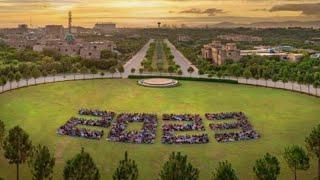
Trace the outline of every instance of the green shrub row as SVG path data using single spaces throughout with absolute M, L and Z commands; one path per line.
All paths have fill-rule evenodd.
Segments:
M 129 75 L 128 78 L 131 79 L 136 79 L 153 78 L 169 78 L 177 80 L 195 81 L 208 82 L 214 82 L 225 83 L 234 84 L 238 84 L 238 81 L 234 80 L 221 79 L 207 78 L 203 78 L 187 77 L 183 77 L 173 76 L 175 77 L 169 76 L 160 76 L 146 75 L 148 76 L 140 75 Z

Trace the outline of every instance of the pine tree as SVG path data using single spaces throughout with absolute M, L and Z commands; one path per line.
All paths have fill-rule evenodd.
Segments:
M 319 125 L 315 127 L 306 139 L 306 141 L 305 139 L 307 149 L 311 155 L 315 155 L 318 161 L 318 180 L 320 180 L 320 123 Z
M 32 148 L 32 145 L 30 140 L 29 139 L 29 135 L 22 129 L 18 126 L 15 127 L 9 131 L 9 133 L 4 140 L 3 144 L 4 154 L 5 158 L 9 161 L 10 164 L 14 164 L 16 165 L 17 173 L 17 180 L 19 180 L 19 165 L 25 162 L 27 159 L 29 155 Z
M 138 169 L 136 164 L 135 161 L 128 158 L 128 154 L 126 150 L 125 154 L 125 158 L 119 162 L 119 165 L 115 172 L 114 171 L 113 178 L 115 180 L 137 180 L 138 178 Z
M 163 180 L 195 180 L 199 178 L 199 171 L 198 169 L 193 167 L 192 164 L 187 162 L 187 157 L 186 155 L 182 155 L 179 151 L 178 153 L 173 152 L 170 156 L 168 161 L 164 164 L 162 169 L 160 173 L 160 179 Z
M 257 160 L 254 167 L 253 166 L 253 170 L 258 180 L 276 180 L 280 173 L 280 167 L 279 162 L 277 158 L 268 153 L 262 158 Z
M 65 180 L 99 180 L 100 178 L 100 174 L 98 169 L 89 153 L 85 152 L 83 148 L 82 148 L 81 152 L 74 157 L 70 160 L 68 160 L 65 167 L 63 172 Z
M 31 172 L 33 176 L 33 179 L 36 180 L 52 179 L 53 168 L 55 164 L 55 159 L 52 154 L 50 154 L 48 147 L 39 145 L 37 147 L 33 148 L 32 153 L 31 151 L 30 157 L 28 161 L 29 168 L 31 169 Z
M 297 170 L 306 170 L 310 168 L 309 158 L 306 152 L 300 147 L 296 145 L 293 145 L 293 146 L 285 148 L 285 150 L 283 154 L 283 156 L 290 169 L 291 169 L 294 175 L 294 179 L 296 180 L 297 178 Z
M 213 173 L 213 180 L 238 180 L 237 176 L 236 175 L 235 170 L 232 168 L 231 163 L 230 163 L 227 161 L 223 162 L 219 162 L 219 164 L 218 166 Z

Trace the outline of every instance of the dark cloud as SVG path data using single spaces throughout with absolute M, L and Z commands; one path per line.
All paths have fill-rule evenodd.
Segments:
M 209 16 L 215 16 L 217 14 L 226 13 L 223 10 L 214 8 L 210 8 L 203 10 L 196 8 L 192 8 L 190 9 L 184 10 L 179 12 L 179 13 L 186 14 L 205 14 Z
M 302 15 L 315 16 L 320 16 L 320 3 L 313 3 L 308 4 L 286 4 L 273 6 L 269 11 L 271 12 L 284 11 L 294 11 L 301 12 Z

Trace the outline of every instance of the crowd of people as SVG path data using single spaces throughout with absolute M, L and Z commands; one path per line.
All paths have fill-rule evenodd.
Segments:
M 67 123 L 62 126 L 57 130 L 57 134 L 62 135 L 67 135 L 77 137 L 82 137 L 90 139 L 101 139 L 104 133 L 104 131 L 92 130 L 85 128 L 81 128 L 77 127 L 78 125 L 91 126 L 106 128 L 110 126 L 112 121 L 115 116 L 115 112 L 107 111 L 96 110 L 86 109 L 81 109 L 78 111 L 79 115 L 83 115 L 100 117 L 101 118 L 96 120 L 92 119 L 88 119 L 75 117 L 71 117 L 67 122 Z
M 209 139 L 207 134 L 195 135 L 175 135 L 174 132 L 177 131 L 203 131 L 205 130 L 204 126 L 202 122 L 202 119 L 199 114 L 163 114 L 162 118 L 164 122 L 165 121 L 183 121 L 188 123 L 180 124 L 164 124 L 162 127 L 163 134 L 162 139 L 162 143 L 167 144 L 197 144 L 208 143 Z
M 109 141 L 120 142 L 130 143 L 145 144 L 153 144 L 156 137 L 156 130 L 158 122 L 157 121 L 157 115 L 155 114 L 137 113 L 132 114 L 130 113 L 123 113 L 118 115 L 116 122 L 112 123 L 112 125 L 108 138 Z M 138 130 L 127 131 L 128 124 L 134 122 L 142 122 L 143 126 L 141 130 L 137 131 Z
M 115 112 L 109 111 L 105 111 L 94 109 L 87 109 L 83 108 L 81 109 L 80 109 L 78 113 L 81 115 L 86 115 L 90 116 L 103 117 L 107 118 L 111 120 L 115 117 Z
M 57 134 L 62 135 L 66 135 L 76 137 L 82 137 L 90 139 L 101 139 L 104 134 L 104 132 L 102 129 L 101 131 L 95 130 L 90 130 L 86 128 L 80 128 L 76 126 L 81 125 L 86 125 L 99 126 L 98 123 L 94 122 L 94 120 L 87 120 L 79 118 L 71 117 L 67 122 L 67 123 L 62 126 L 57 130 Z
M 222 133 L 216 133 L 215 135 L 215 139 L 219 142 L 229 142 L 247 140 L 257 139 L 261 137 L 260 136 L 257 132 L 253 130 L 253 127 L 248 120 L 247 116 L 242 112 L 232 112 L 228 113 L 220 113 L 210 114 L 208 113 L 204 116 L 206 116 L 208 120 L 212 120 L 213 121 L 218 120 L 222 120 L 233 119 L 237 121 L 232 123 L 211 124 L 209 125 L 212 130 L 223 130 L 236 129 L 240 129 L 240 132 Z
M 130 143 L 143 144 L 153 144 L 156 137 L 157 125 L 158 123 L 156 114 L 138 113 L 122 113 L 117 116 L 116 120 L 112 123 L 115 116 L 115 112 L 86 109 L 80 109 L 78 113 L 81 115 L 100 117 L 98 120 L 75 117 L 72 117 L 62 126 L 57 130 L 57 134 L 78 137 L 82 137 L 90 139 L 101 139 L 104 134 L 104 131 L 94 130 L 78 127 L 79 125 L 88 126 L 93 126 L 105 128 L 112 126 L 107 138 L 109 141 Z M 209 142 L 208 134 L 186 135 L 176 135 L 175 131 L 205 131 L 202 119 L 199 114 L 163 114 L 162 118 L 164 122 L 173 121 L 177 123 L 164 123 L 162 127 L 162 143 L 167 144 L 201 144 Z M 257 139 L 261 136 L 254 130 L 247 117 L 243 112 L 230 112 L 228 113 L 206 113 L 205 115 L 207 119 L 212 121 L 235 120 L 234 122 L 226 123 L 213 123 L 209 125 L 210 129 L 214 131 L 236 129 L 240 131 L 236 132 L 215 132 L 215 139 L 219 142 L 228 142 Z M 138 130 L 127 130 L 129 123 L 133 123 L 136 122 L 143 122 L 142 129 Z

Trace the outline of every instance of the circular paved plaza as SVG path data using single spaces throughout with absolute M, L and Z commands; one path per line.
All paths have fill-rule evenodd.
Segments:
M 177 80 L 164 78 L 151 78 L 149 79 L 142 79 L 138 81 L 138 84 L 143 86 L 150 87 L 174 87 L 178 85 L 180 83 Z

